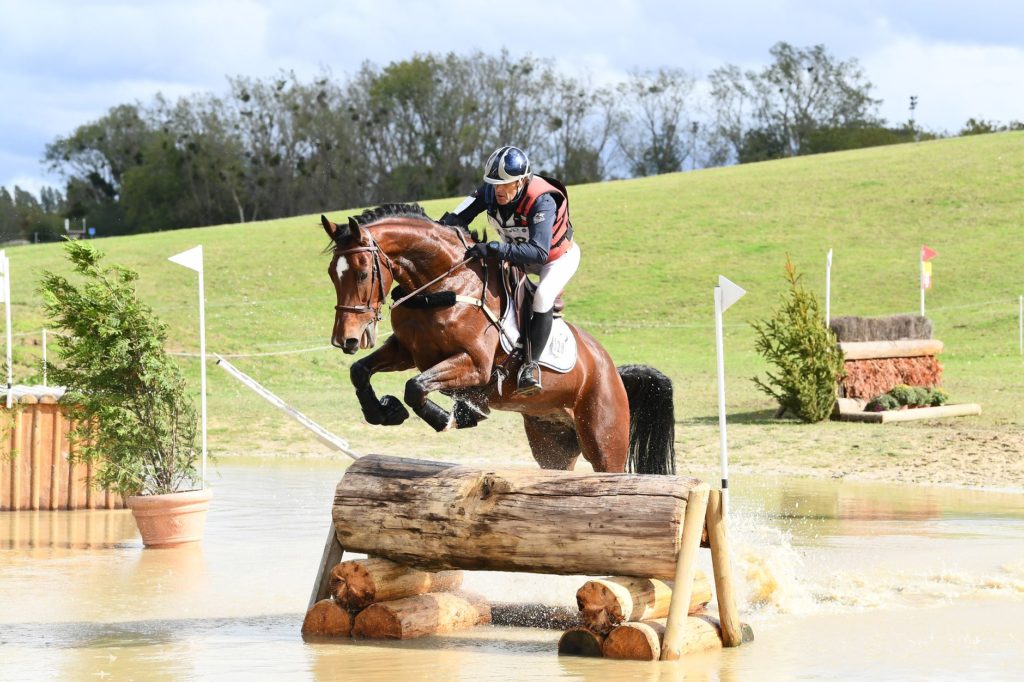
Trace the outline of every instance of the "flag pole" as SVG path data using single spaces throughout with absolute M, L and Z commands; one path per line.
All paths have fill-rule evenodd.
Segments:
M 920 253 L 919 263 L 920 271 L 919 275 L 920 293 L 920 314 L 923 318 L 925 315 L 925 264 L 923 246 Z

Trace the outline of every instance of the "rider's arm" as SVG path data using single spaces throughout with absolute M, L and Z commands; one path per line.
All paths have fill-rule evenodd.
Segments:
M 470 195 L 451 212 L 446 212 L 439 221 L 444 224 L 464 227 L 468 227 L 475 217 L 485 210 L 486 206 L 483 197 L 483 187 L 479 188 Z
M 499 246 L 500 258 L 521 265 L 544 265 L 547 261 L 557 209 L 557 205 L 553 197 L 549 194 L 542 194 L 535 202 L 527 218 L 529 226 L 529 239 L 521 243 L 504 243 Z

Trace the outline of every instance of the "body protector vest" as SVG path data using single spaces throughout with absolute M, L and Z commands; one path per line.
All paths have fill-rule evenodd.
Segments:
M 557 180 L 534 175 L 526 187 L 513 212 L 507 220 L 502 220 L 494 194 L 493 186 L 487 185 L 485 189 L 485 204 L 489 223 L 506 242 L 523 243 L 529 240 L 530 235 L 528 218 L 533 205 L 540 196 L 546 193 L 551 194 L 557 205 L 547 262 L 552 262 L 564 254 L 571 247 L 573 230 L 568 216 L 568 198 L 564 185 Z

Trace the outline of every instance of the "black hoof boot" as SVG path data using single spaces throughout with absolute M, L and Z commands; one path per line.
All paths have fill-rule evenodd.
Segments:
M 383 418 L 380 423 L 383 425 L 401 425 L 409 416 L 409 412 L 401 402 L 395 396 L 387 395 L 380 400 L 381 413 Z
M 477 426 L 479 422 L 487 418 L 486 414 L 480 410 L 472 403 L 462 400 L 457 400 L 454 404 L 453 413 L 455 421 L 455 429 L 469 428 Z

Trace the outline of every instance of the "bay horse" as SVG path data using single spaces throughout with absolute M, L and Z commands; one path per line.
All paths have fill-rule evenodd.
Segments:
M 369 424 L 399 425 L 410 415 L 396 396 L 377 397 L 369 380 L 377 372 L 420 371 L 405 384 L 404 402 L 436 431 L 474 426 L 493 409 L 521 412 L 531 452 L 541 468 L 572 470 L 580 454 L 599 472 L 675 473 L 673 404 L 671 380 L 653 368 L 634 364 L 617 369 L 607 351 L 588 333 L 570 324 L 579 351 L 575 366 L 565 374 L 543 369 L 543 392 L 527 397 L 514 395 L 515 380 L 496 381 L 494 371 L 512 361 L 501 347 L 496 319 L 500 312 L 499 267 L 476 260 L 463 264 L 465 250 L 476 238 L 466 230 L 432 221 L 418 204 L 387 204 L 350 218 L 344 227 L 321 216 L 322 225 L 331 240 L 328 272 L 336 290 L 336 312 L 330 342 L 350 355 L 373 347 L 388 292 L 397 284 L 403 292 L 429 291 L 436 298 L 448 291 L 449 306 L 431 307 L 391 304 L 392 332 L 376 350 L 351 365 L 350 376 L 364 417 Z M 451 414 L 427 397 L 437 390 L 455 399 Z

